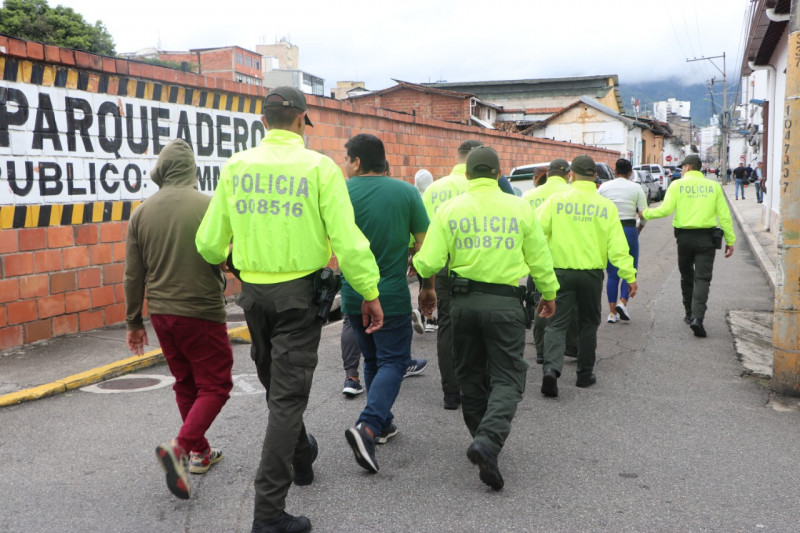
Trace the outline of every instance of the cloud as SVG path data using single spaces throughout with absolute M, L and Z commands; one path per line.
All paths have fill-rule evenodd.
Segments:
M 339 80 L 361 79 L 373 90 L 392 86 L 391 77 L 413 82 L 539 78 L 607 74 L 619 74 L 621 84 L 678 77 L 689 83 L 703 82 L 720 73 L 707 61 L 686 64 L 686 58 L 726 53 L 726 68 L 729 80 L 735 77 L 749 0 L 618 0 L 610 3 L 593 0 L 498 0 L 491 2 L 440 0 L 407 0 L 403 2 L 379 2 L 359 0 L 346 3 L 313 0 L 292 4 L 270 0 L 230 0 L 222 4 L 208 0 L 138 1 L 134 9 L 118 10 L 114 4 L 85 0 L 62 1 L 90 20 L 103 20 L 121 51 L 133 51 L 161 43 L 161 49 L 176 50 L 232 45 L 254 49 L 256 44 L 286 37 L 300 48 L 300 69 L 324 78 L 329 89 Z

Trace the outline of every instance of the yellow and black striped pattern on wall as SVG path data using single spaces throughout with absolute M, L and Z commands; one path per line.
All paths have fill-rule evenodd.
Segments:
M 242 95 L 136 79 L 115 74 L 83 71 L 78 69 L 25 60 L 0 55 L 0 71 L 5 81 L 22 82 L 51 87 L 59 87 L 115 96 L 123 96 L 167 103 L 190 105 L 194 107 L 261 114 L 262 97 Z
M 33 205 L 0 206 L 0 229 L 7 229 L 30 228 L 91 223 L 129 220 L 131 212 L 142 203 L 141 199 L 136 201 L 93 202 L 78 204 Z
M 258 96 L 241 95 L 141 80 L 116 74 L 85 71 L 79 69 L 20 59 L 0 55 L 0 72 L 4 81 L 29 83 L 35 85 L 81 90 L 93 93 L 130 97 L 159 102 L 188 105 L 200 108 L 245 112 L 261 114 L 262 99 Z M 32 205 L 0 205 L 0 229 L 29 228 L 128 220 L 133 209 L 140 204 L 142 200 L 124 201 L 101 201 L 74 204 Z

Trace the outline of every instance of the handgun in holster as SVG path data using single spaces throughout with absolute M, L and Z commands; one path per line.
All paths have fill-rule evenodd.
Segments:
M 470 287 L 470 280 L 466 278 L 462 278 L 458 276 L 455 272 L 451 271 L 449 275 L 449 291 L 451 296 L 458 294 L 465 294 L 469 293 Z
M 536 310 L 540 299 L 540 295 L 536 289 L 530 275 L 527 280 L 526 291 L 522 299 L 523 306 L 525 313 L 525 319 L 526 329 L 531 329 L 533 321 L 536 314 Z
M 317 316 L 325 321 L 327 319 L 334 301 L 336 294 L 340 289 L 342 284 L 341 275 L 335 274 L 332 269 L 327 267 L 320 270 L 314 278 L 314 302 L 319 305 Z

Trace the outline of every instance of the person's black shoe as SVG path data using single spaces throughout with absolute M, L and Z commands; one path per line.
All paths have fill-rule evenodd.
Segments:
M 558 397 L 558 389 L 557 385 L 558 373 L 552 369 L 548 369 L 544 371 L 541 389 L 542 394 L 547 397 Z
M 461 402 L 461 397 L 460 393 L 456 393 L 452 394 L 444 394 L 444 409 L 449 410 L 457 410 Z
M 592 373 L 586 374 L 578 375 L 576 382 L 576 386 L 582 388 L 590 387 L 596 383 L 596 376 Z
M 564 355 L 568 357 L 578 358 L 578 347 L 576 346 L 571 346 L 567 345 L 565 349 Z
M 372 473 L 377 473 L 379 469 L 375 454 L 375 439 L 368 432 L 363 423 L 360 423 L 354 427 L 347 430 L 345 434 L 346 438 L 354 453 L 357 463 L 366 470 Z
M 502 489 L 504 485 L 504 481 L 498 467 L 496 455 L 492 454 L 482 443 L 476 441 L 471 444 L 467 451 L 467 458 L 474 464 L 478 466 L 480 471 L 479 475 L 482 482 L 491 487 L 493 490 L 498 491 Z
M 294 466 L 294 483 L 299 486 L 306 486 L 312 484 L 314 478 L 314 474 L 312 465 L 318 455 L 318 445 L 316 440 L 311 433 L 307 433 L 308 440 L 312 449 L 312 456 L 309 464 L 302 466 Z
M 690 325 L 692 321 L 692 317 L 690 314 L 686 314 L 683 320 L 685 324 Z
M 542 364 L 544 363 L 544 359 L 543 354 L 539 353 L 537 353 L 536 358 L 536 363 L 538 364 Z
M 304 516 L 292 516 L 284 511 L 279 517 L 271 521 L 267 521 L 256 518 L 253 521 L 251 533 L 305 533 L 311 531 L 311 524 L 309 519 Z
M 696 337 L 706 337 L 707 335 L 706 331 L 703 326 L 703 321 L 699 319 L 695 318 L 690 322 L 690 327 Z

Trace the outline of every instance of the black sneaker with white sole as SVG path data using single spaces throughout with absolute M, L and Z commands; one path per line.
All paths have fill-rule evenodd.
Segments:
M 357 463 L 366 470 L 372 473 L 378 473 L 379 467 L 375 455 L 375 440 L 367 431 L 362 422 L 354 427 L 349 429 L 345 433 L 346 438 L 354 453 Z
M 387 443 L 389 439 L 395 436 L 398 432 L 398 428 L 393 423 L 387 428 L 385 428 L 375 440 L 377 444 L 381 445 Z

